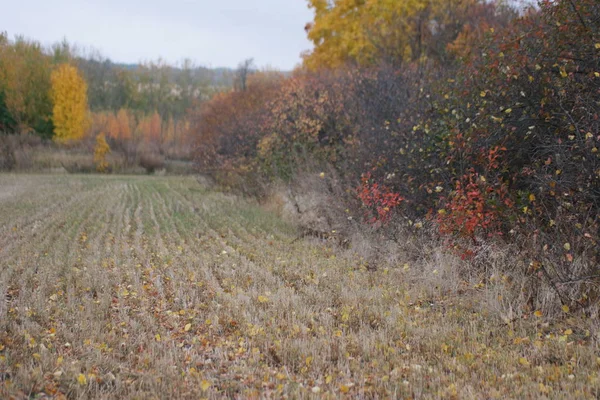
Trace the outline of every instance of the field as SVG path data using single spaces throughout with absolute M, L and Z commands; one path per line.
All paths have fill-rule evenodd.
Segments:
M 550 323 L 542 315 L 515 321 L 503 321 L 500 312 L 489 307 L 497 293 L 482 286 L 450 279 L 452 270 L 434 259 L 427 265 L 411 265 L 402 260 L 371 270 L 352 249 L 343 250 L 322 239 L 297 239 L 297 228 L 252 202 L 203 188 L 194 178 L 49 175 L 0 175 L 0 294 L 4 297 L 0 302 L 0 398 L 320 398 L 597 398 L 600 394 L 600 361 L 595 335 L 576 314 Z

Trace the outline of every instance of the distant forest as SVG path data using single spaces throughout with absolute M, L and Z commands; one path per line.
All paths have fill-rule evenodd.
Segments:
M 229 68 L 211 68 L 200 66 L 187 59 L 175 65 L 171 65 L 160 59 L 132 64 L 117 63 L 96 51 L 82 51 L 66 41 L 45 48 L 37 41 L 18 36 L 11 39 L 7 33 L 0 33 L 0 133 L 31 133 L 49 139 L 62 137 L 53 115 L 57 106 L 52 96 L 58 91 L 53 86 L 52 74 L 58 71 L 61 65 L 68 65 L 75 68 L 75 75 L 80 76 L 85 95 L 81 126 L 76 127 L 67 133 L 67 139 L 95 138 L 99 134 L 105 135 L 114 148 L 128 149 L 127 153 L 132 153 L 131 158 L 143 147 L 145 151 L 178 153 L 182 157 L 182 149 L 189 149 L 189 129 L 188 112 L 194 105 L 210 99 L 216 93 L 229 90 L 234 87 L 239 71 Z M 66 89 L 68 97 L 73 97 L 73 87 Z M 251 63 L 242 64 L 247 68 L 252 67 Z M 67 75 L 63 75 L 63 82 L 68 81 Z

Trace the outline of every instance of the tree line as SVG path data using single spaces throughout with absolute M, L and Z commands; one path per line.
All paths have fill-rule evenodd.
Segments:
M 6 33 L 0 33 L 0 132 L 5 134 L 16 133 L 30 133 L 60 142 L 76 142 L 88 137 L 93 138 L 100 134 L 105 135 L 114 147 L 128 150 L 129 156 L 134 157 L 139 147 L 144 147 L 160 153 L 170 152 L 182 156 L 189 151 L 189 129 L 188 112 L 195 104 L 209 99 L 213 94 L 233 86 L 235 72 L 227 69 L 210 69 L 198 66 L 188 59 L 175 66 L 170 65 L 160 59 L 133 65 L 116 64 L 96 51 L 84 51 L 64 41 L 46 49 L 37 41 L 18 36 L 11 40 Z

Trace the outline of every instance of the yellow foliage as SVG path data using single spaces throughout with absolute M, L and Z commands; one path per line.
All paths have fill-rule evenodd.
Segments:
M 440 40 L 437 36 L 440 29 L 458 18 L 474 0 L 461 0 L 456 3 L 443 0 L 338 0 L 334 2 L 323 0 L 309 0 L 309 7 L 314 10 L 314 21 L 306 26 L 309 40 L 314 43 L 314 50 L 304 55 L 304 63 L 307 68 L 314 70 L 322 67 L 329 68 L 336 68 L 348 62 L 363 65 L 372 65 L 384 60 L 413 61 L 422 59 L 426 54 L 426 46 L 435 47 Z
M 83 385 L 82 386 L 87 384 L 87 379 L 85 375 L 83 374 L 79 374 L 77 378 L 79 385 Z
M 87 84 L 80 74 L 76 67 L 66 64 L 62 64 L 51 73 L 51 96 L 53 104 L 53 114 L 52 119 L 54 124 L 55 140 L 62 143 L 80 140 L 85 132 L 87 121 Z
M 99 172 L 106 172 L 108 168 L 108 163 L 106 159 L 106 155 L 110 152 L 110 147 L 106 141 L 104 133 L 99 133 L 96 138 L 96 143 L 94 151 L 94 162 L 96 166 L 96 170 Z

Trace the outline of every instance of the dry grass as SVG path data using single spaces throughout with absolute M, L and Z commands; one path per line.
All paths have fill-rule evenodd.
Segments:
M 192 178 L 0 175 L 0 294 L 6 297 L 0 304 L 0 398 L 224 398 L 534 398 L 597 398 L 600 394 L 598 347 L 578 316 L 570 315 L 551 325 L 542 316 L 503 322 L 489 306 L 499 294 L 474 282 L 462 282 L 455 274 L 456 261 L 439 251 L 432 251 L 421 265 L 409 265 L 398 255 L 371 271 L 352 250 L 342 251 L 316 240 L 293 241 L 297 230 L 269 212 L 236 198 L 205 190 Z

